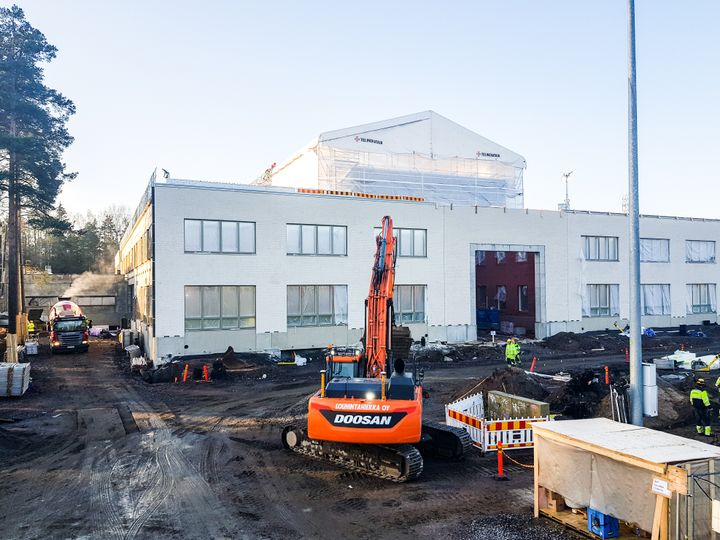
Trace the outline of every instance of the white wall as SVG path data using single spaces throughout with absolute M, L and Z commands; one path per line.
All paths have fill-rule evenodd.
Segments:
M 432 204 L 230 189 L 206 189 L 160 184 L 156 186 L 156 330 L 158 355 L 218 352 L 230 345 L 241 349 L 302 348 L 355 342 L 362 333 L 363 311 L 375 247 L 373 233 L 384 215 L 392 215 L 395 227 L 427 228 L 427 258 L 397 258 L 396 284 L 427 284 L 427 324 L 412 325 L 415 339 L 428 332 L 431 339 L 456 339 L 460 336 L 474 337 L 474 269 L 471 245 L 507 245 L 507 249 L 520 249 L 526 245 L 543 246 L 545 270 L 544 284 L 545 296 L 536 330 L 540 336 L 562 330 L 577 331 L 610 328 L 614 318 L 581 318 L 581 287 L 588 283 L 619 283 L 622 319 L 628 316 L 628 253 L 626 217 L 619 215 L 571 213 L 494 208 L 440 207 Z M 685 316 L 685 283 L 717 283 L 717 264 L 685 264 L 685 239 L 714 239 L 720 236 L 720 222 L 646 218 L 641 219 L 642 236 L 671 239 L 671 263 L 642 263 L 643 283 L 671 283 L 672 317 L 653 318 L 650 323 L 666 325 L 717 319 L 715 314 Z M 256 285 L 256 332 L 240 331 L 184 332 L 184 285 Z M 334 328 L 286 328 L 286 287 L 290 284 L 348 284 L 349 326 Z M 184 254 L 183 220 L 187 218 L 256 221 L 256 255 Z M 286 226 L 286 222 L 348 226 L 348 257 L 286 255 Z M 620 262 L 581 261 L 582 234 L 618 236 Z

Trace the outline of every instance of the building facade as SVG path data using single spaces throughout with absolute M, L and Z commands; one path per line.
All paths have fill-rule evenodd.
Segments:
M 385 215 L 391 216 L 399 235 L 395 304 L 397 321 L 410 327 L 414 338 L 454 342 L 474 339 L 488 318 L 512 322 L 527 333 L 541 338 L 562 331 L 602 330 L 628 321 L 628 216 L 621 214 L 448 205 L 417 200 L 301 192 L 292 188 L 168 180 L 150 183 L 116 258 L 117 270 L 125 275 L 134 304 L 133 328 L 142 335 L 147 354 L 158 362 L 176 356 L 222 352 L 230 345 L 237 350 L 298 349 L 357 343 L 361 337 L 377 228 Z M 641 217 L 643 325 L 661 327 L 717 321 L 717 283 L 716 240 L 720 234 L 720 221 L 653 216 Z

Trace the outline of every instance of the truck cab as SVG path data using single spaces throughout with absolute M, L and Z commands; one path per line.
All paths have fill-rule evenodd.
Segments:
M 80 317 L 58 318 L 53 321 L 50 334 L 50 340 L 51 352 L 68 351 L 72 351 L 87 352 L 89 348 L 89 325 L 87 319 L 83 316 Z

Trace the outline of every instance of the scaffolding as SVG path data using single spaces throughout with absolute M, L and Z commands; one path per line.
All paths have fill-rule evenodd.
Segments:
M 476 159 L 453 157 L 432 157 L 415 153 L 390 153 L 349 150 L 320 144 L 311 149 L 316 152 L 318 161 L 318 189 L 374 194 L 414 196 L 422 197 L 427 201 L 448 204 L 524 208 L 523 180 L 523 163 L 518 164 L 503 162 L 492 156 L 488 157 L 479 155 Z

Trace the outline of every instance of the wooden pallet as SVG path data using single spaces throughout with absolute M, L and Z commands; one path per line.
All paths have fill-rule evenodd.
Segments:
M 548 508 L 540 509 L 540 514 L 567 527 L 580 534 L 596 540 L 600 537 L 587 530 L 587 515 L 583 512 L 575 513 L 568 509 L 556 512 Z M 628 527 L 622 523 L 620 525 L 620 533 L 617 540 L 638 540 L 639 537 Z

